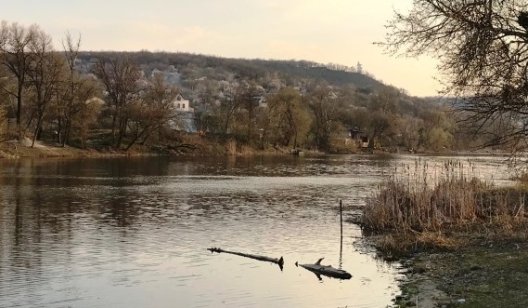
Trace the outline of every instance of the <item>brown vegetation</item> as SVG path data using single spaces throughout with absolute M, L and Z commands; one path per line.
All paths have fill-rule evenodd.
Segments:
M 381 250 L 399 254 L 418 249 L 431 248 L 454 248 L 468 240 L 467 234 L 488 237 L 503 236 L 509 238 L 519 236 L 518 231 L 526 233 L 524 229 L 528 221 L 525 205 L 528 201 L 528 190 L 523 186 L 503 188 L 499 188 L 473 177 L 467 177 L 451 163 L 446 163 L 444 167 L 444 175 L 434 181 L 437 183 L 429 183 L 425 168 L 421 179 L 392 179 L 383 184 L 379 191 L 367 201 L 361 223 L 364 229 L 374 234 L 383 235 L 376 241 Z
M 525 139 L 528 129 L 526 125 L 528 82 L 528 22 L 527 1 L 498 1 L 492 0 L 470 1 L 415 0 L 410 10 L 404 13 L 396 13 L 392 21 L 388 22 L 385 46 L 394 53 L 401 52 L 413 56 L 428 54 L 440 61 L 438 67 L 444 75 L 445 94 L 459 97 L 458 109 L 471 126 L 479 135 L 489 135 L 488 144 L 508 146 L 516 150 L 525 150 L 527 146 Z

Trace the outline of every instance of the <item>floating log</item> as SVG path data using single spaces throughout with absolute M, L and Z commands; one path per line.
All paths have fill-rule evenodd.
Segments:
M 329 277 L 341 279 L 346 280 L 344 279 L 349 279 L 353 276 L 351 274 L 343 270 L 334 268 L 330 265 L 321 265 L 321 261 L 325 258 L 321 258 L 314 264 L 298 264 L 298 262 L 295 263 L 296 266 L 300 266 L 312 272 L 317 276 L 320 281 L 321 279 L 320 275 L 328 276 Z
M 225 250 L 224 250 L 220 248 L 208 248 L 206 249 L 212 252 L 212 253 L 216 252 L 217 253 L 226 253 L 240 256 L 244 257 L 261 261 L 270 262 L 279 265 L 281 272 L 284 264 L 284 260 L 282 256 L 279 258 L 272 258 L 264 256 L 248 254 L 244 253 Z

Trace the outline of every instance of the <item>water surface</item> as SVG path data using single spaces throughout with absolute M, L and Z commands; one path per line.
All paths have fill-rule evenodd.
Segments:
M 440 174 L 446 161 L 453 160 L 464 162 L 465 170 L 496 181 L 508 181 L 503 159 L 487 157 L 416 157 L 334 156 L 322 158 L 304 158 L 199 161 L 180 161 L 163 158 L 120 160 L 69 160 L 0 162 L 0 306 L 7 307 L 386 307 L 399 292 L 397 280 L 401 278 L 396 264 L 389 264 L 377 259 L 372 251 L 359 243 L 361 232 L 355 224 L 345 223 L 341 239 L 337 200 L 343 200 L 346 218 L 356 213 L 364 201 L 389 174 L 410 170 L 416 161 L 427 161 Z M 314 274 L 294 266 L 295 261 L 312 263 L 324 256 L 324 263 L 342 267 L 353 275 L 352 279 L 343 281 L 324 277 L 320 281 Z M 207 247 L 220 247 L 224 249 L 284 258 L 286 263 L 282 272 L 276 265 L 227 254 L 210 254 Z

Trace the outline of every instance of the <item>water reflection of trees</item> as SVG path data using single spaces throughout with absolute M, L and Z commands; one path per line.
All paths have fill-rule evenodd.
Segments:
M 142 184 L 129 181 L 131 177 L 146 175 L 163 175 L 167 169 L 167 162 L 163 160 L 139 161 L 135 164 L 130 161 L 103 160 L 99 161 L 38 161 L 22 160 L 17 162 L 3 163 L 2 170 L 4 175 L 0 177 L 0 294 L 14 289 L 14 285 L 6 283 L 5 277 L 17 277 L 18 282 L 25 281 L 28 285 L 32 282 L 45 281 L 41 275 L 45 266 L 53 266 L 53 260 L 61 260 L 57 266 L 68 266 L 71 262 L 71 254 L 83 239 L 82 231 L 88 228 L 100 229 L 106 232 L 122 232 L 115 239 L 134 235 L 136 228 L 131 228 L 139 218 L 142 204 L 131 200 L 141 200 L 141 193 L 133 188 Z M 19 282 L 16 286 L 21 287 Z

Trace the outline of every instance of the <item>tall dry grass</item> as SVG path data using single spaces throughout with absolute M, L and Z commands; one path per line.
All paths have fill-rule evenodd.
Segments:
M 226 153 L 229 155 L 236 155 L 237 153 L 237 144 L 236 140 L 232 139 L 230 139 L 226 144 Z
M 377 193 L 367 200 L 362 219 L 362 224 L 365 229 L 377 232 L 437 232 L 477 224 L 483 224 L 496 227 L 509 228 L 518 223 L 526 222 L 526 217 L 525 205 L 528 201 L 526 188 L 517 187 L 505 188 L 498 188 L 475 177 L 467 174 L 467 169 L 458 163 L 448 162 L 440 170 L 436 169 L 433 174 L 426 164 L 413 170 L 407 169 L 408 174 L 398 177 L 394 176 L 382 185 Z

